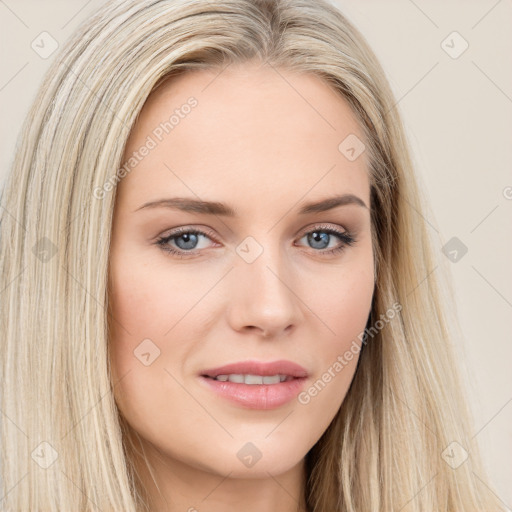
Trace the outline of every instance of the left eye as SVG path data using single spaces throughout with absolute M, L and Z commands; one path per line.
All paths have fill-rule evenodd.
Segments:
M 299 240 L 305 239 L 312 249 L 317 249 L 316 253 L 323 254 L 332 254 L 338 252 L 351 245 L 355 242 L 355 238 L 347 231 L 343 232 L 329 227 L 319 227 L 305 233 Z M 208 244 L 202 247 L 198 247 L 201 238 L 211 240 L 211 236 L 207 233 L 199 230 L 184 229 L 159 239 L 155 242 L 165 251 L 180 257 L 184 257 L 194 255 L 196 250 L 207 248 Z M 338 240 L 338 244 L 333 246 L 331 244 L 336 237 Z M 174 245 L 170 245 L 171 241 Z
M 326 249 L 333 240 L 333 236 L 340 238 L 340 234 L 333 232 L 329 230 L 317 230 L 309 232 L 300 239 L 306 238 L 307 242 L 308 243 L 312 244 L 311 247 L 317 249 Z
M 200 232 L 194 232 L 185 232 L 181 234 L 177 235 L 173 235 L 172 237 L 167 237 L 170 242 L 172 239 L 179 249 L 184 250 L 196 249 L 200 237 L 208 238 L 207 235 Z

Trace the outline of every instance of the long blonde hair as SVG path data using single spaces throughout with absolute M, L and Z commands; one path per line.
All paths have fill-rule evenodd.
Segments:
M 311 512 L 482 511 L 491 512 L 503 509 L 482 482 L 486 481 L 476 446 L 468 433 L 470 420 L 452 356 L 450 305 L 440 303 L 449 290 L 446 279 L 438 282 L 431 245 L 421 212 L 427 211 L 418 186 L 402 124 L 384 72 L 364 38 L 338 10 L 324 0 L 123 0 L 107 2 L 94 16 L 87 20 L 57 55 L 44 80 L 23 127 L 11 174 L 2 192 L 1 241 L 1 448 L 2 505 L 5 510 L 85 511 L 93 510 L 134 512 L 148 508 L 134 471 L 113 393 L 108 354 L 109 318 L 108 275 L 109 248 L 116 185 L 126 140 L 147 97 L 158 83 L 178 72 L 200 68 L 222 70 L 226 65 L 259 59 L 276 68 L 316 74 L 337 90 L 350 104 L 366 134 L 371 190 L 372 225 L 377 273 L 372 315 L 375 322 L 397 301 L 402 310 L 365 345 L 349 392 L 328 429 L 307 455 L 306 501 Z M 446 462 L 446 449 L 470 456 L 456 468 Z

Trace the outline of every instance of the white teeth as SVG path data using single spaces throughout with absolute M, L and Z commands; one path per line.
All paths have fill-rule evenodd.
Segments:
M 248 374 L 248 375 L 243 376 L 245 385 L 246 384 L 263 384 L 263 377 L 258 375 L 252 375 Z
M 248 374 L 230 374 L 228 375 L 218 375 L 215 380 L 226 382 L 227 381 L 237 383 L 242 383 L 251 385 L 256 384 L 275 384 L 286 381 L 288 376 L 284 375 L 278 374 L 271 376 L 264 376 Z
M 273 376 L 263 376 L 262 380 L 263 384 L 276 384 L 280 382 L 280 375 L 275 375 Z

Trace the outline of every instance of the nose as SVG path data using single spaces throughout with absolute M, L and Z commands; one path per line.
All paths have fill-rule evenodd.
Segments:
M 228 320 L 233 329 L 239 332 L 256 332 L 265 338 L 275 338 L 291 332 L 299 323 L 302 317 L 298 286 L 289 264 L 277 253 L 277 249 L 272 251 L 265 248 L 262 254 L 253 262 L 249 263 L 237 257 L 234 270 L 231 274 L 230 303 L 228 310 Z

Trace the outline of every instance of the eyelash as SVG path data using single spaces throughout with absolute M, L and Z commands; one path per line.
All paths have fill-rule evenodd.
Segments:
M 194 257 L 197 252 L 202 250 L 190 251 L 178 250 L 169 246 L 168 242 L 184 234 L 202 235 L 212 239 L 210 231 L 204 231 L 187 227 L 177 229 L 169 235 L 159 238 L 155 243 L 165 252 L 173 256 L 180 258 Z M 347 231 L 340 231 L 331 227 L 319 225 L 308 231 L 302 234 L 301 238 L 314 232 L 326 233 L 330 235 L 334 235 L 341 240 L 341 245 L 332 249 L 324 250 L 312 250 L 323 256 L 329 256 L 341 253 L 347 246 L 351 246 L 357 241 L 353 235 Z

